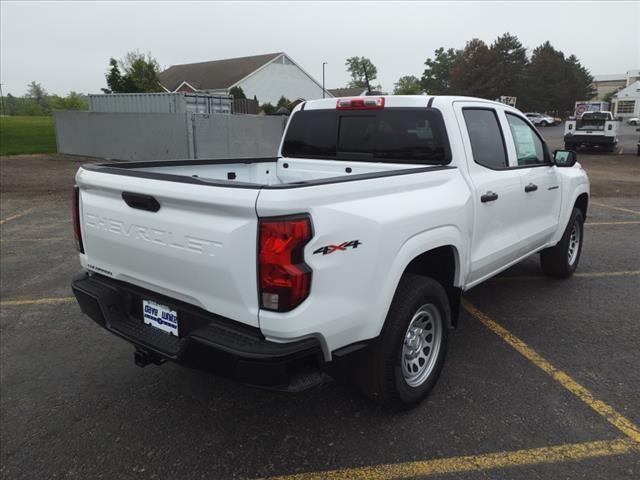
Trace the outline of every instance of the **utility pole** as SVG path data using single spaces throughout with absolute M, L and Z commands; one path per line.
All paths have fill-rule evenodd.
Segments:
M 5 85 L 1 83 L 0 84 L 0 106 L 2 114 L 6 114 L 5 110 L 4 101 L 4 97 L 2 91 L 2 85 Z
M 322 83 L 323 97 L 324 99 L 326 95 L 325 84 L 325 65 L 327 65 L 327 62 L 323 62 L 322 65 Z

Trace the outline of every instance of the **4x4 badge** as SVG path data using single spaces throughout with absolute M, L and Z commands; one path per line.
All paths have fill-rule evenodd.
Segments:
M 339 245 L 330 245 L 319 248 L 312 253 L 317 254 L 321 253 L 324 255 L 330 254 L 336 251 L 345 251 L 349 248 L 356 248 L 363 243 L 358 240 L 351 240 L 353 241 L 344 242 Z

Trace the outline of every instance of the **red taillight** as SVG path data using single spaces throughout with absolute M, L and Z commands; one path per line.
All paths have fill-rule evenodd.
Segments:
M 264 219 L 260 221 L 259 230 L 259 270 L 260 300 L 261 308 L 276 311 L 283 312 L 291 310 L 305 300 L 309 294 L 312 274 L 310 269 L 304 262 L 304 247 L 312 237 L 312 228 L 310 218 L 297 216 L 283 219 Z
M 363 110 L 380 109 L 384 108 L 385 102 L 385 97 L 358 97 L 354 98 L 338 99 L 336 106 L 337 110 Z
M 72 218 L 74 238 L 77 250 L 81 253 L 84 253 L 84 251 L 81 234 L 80 223 L 79 193 L 79 187 L 75 185 L 73 190 L 72 207 Z

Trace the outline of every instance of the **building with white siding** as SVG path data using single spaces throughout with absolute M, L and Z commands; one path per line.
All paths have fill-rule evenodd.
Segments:
M 168 92 L 202 92 L 218 94 L 228 94 L 233 87 L 240 87 L 248 99 L 256 97 L 260 104 L 269 103 L 275 105 L 282 96 L 292 101 L 301 99 L 306 100 L 323 98 L 323 86 L 283 52 L 268 54 L 171 66 L 160 74 L 161 85 Z M 324 96 L 331 97 L 330 92 L 325 92 Z
M 620 118 L 624 119 L 634 117 L 640 117 L 640 80 L 638 80 L 619 91 L 613 96 L 611 110 L 616 118 Z

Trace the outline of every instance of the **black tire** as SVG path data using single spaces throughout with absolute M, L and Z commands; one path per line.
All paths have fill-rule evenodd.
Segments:
M 564 146 L 564 150 L 575 150 L 575 145 L 568 143 L 565 142 Z
M 361 391 L 368 397 L 376 402 L 396 410 L 406 410 L 417 406 L 428 394 L 435 384 L 443 367 L 447 346 L 448 325 L 450 325 L 451 311 L 447 295 L 441 284 L 430 278 L 412 274 L 405 274 L 400 281 L 388 313 L 380 336 L 363 357 L 356 374 Z M 429 372 L 419 385 L 411 386 L 407 381 L 403 372 L 405 338 L 409 327 L 418 312 L 425 306 L 436 309 L 440 317 L 439 322 L 440 342 L 436 355 L 425 362 L 432 367 L 425 367 Z M 436 334 L 438 328 L 434 323 L 432 331 Z M 433 322 L 438 322 L 438 318 L 432 317 Z M 423 331 L 430 331 L 428 324 Z M 432 353 L 436 350 L 434 342 Z
M 541 121 L 540 124 L 541 127 L 547 127 L 548 125 L 547 121 Z
M 542 270 L 546 275 L 559 278 L 568 278 L 574 273 L 579 263 L 584 237 L 584 219 L 582 213 L 579 209 L 574 208 L 567 226 L 561 239 L 554 247 L 548 248 L 542 251 L 540 256 Z M 574 256 L 569 254 L 569 251 L 572 246 L 572 235 L 575 227 L 579 234 L 577 246 L 573 244 L 573 248 L 578 248 Z
M 633 126 L 637 125 L 637 122 L 633 121 L 628 123 Z

